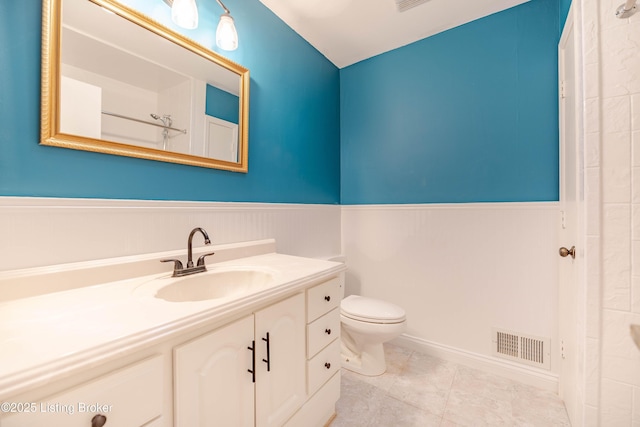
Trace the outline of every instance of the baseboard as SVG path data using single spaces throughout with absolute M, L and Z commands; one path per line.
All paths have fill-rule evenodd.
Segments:
M 483 371 L 502 376 L 509 379 L 556 393 L 558 393 L 558 375 L 532 367 L 524 366 L 514 363 L 497 359 L 493 357 L 477 354 L 404 334 L 399 337 L 391 341 L 393 344 L 419 352 Z

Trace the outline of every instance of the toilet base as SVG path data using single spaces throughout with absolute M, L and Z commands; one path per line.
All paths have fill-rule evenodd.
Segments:
M 356 354 L 350 350 L 342 342 L 341 360 L 342 358 L 342 367 L 346 369 L 365 376 L 376 376 L 384 374 L 386 371 L 386 362 L 384 352 L 383 344 L 381 343 L 364 346 L 360 354 Z

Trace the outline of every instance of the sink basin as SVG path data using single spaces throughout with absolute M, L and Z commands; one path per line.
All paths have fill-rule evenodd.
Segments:
M 268 272 L 257 270 L 224 270 L 226 271 L 199 273 L 178 279 L 158 290 L 155 297 L 172 302 L 178 302 L 199 301 L 237 296 L 256 292 L 265 288 L 273 283 L 273 275 Z

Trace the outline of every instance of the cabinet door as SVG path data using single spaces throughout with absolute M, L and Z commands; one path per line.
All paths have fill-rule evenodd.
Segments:
M 306 401 L 305 380 L 305 321 L 304 294 L 299 294 L 255 313 L 255 336 L 257 352 L 256 403 L 256 427 L 273 426 L 281 426 Z M 269 348 L 267 354 L 267 333 Z
M 252 368 L 252 351 L 248 349 L 253 340 L 254 316 L 249 316 L 195 340 L 175 348 L 175 411 L 176 427 L 191 427 L 222 426 L 237 427 L 254 425 L 254 386 L 251 373 L 247 371 Z

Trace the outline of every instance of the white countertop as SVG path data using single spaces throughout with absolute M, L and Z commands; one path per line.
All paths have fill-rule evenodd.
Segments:
M 0 303 L 0 400 L 25 389 L 56 378 L 59 372 L 68 372 L 75 368 L 114 359 L 125 350 L 142 349 L 165 338 L 174 336 L 208 322 L 229 316 L 253 306 L 302 289 L 313 282 L 334 276 L 346 268 L 343 264 L 322 260 L 269 253 L 213 264 L 207 268 L 211 272 L 231 267 L 270 270 L 275 280 L 272 286 L 251 295 L 194 302 L 169 302 L 154 297 L 155 291 L 169 280 L 170 274 L 163 273 L 14 300 Z

